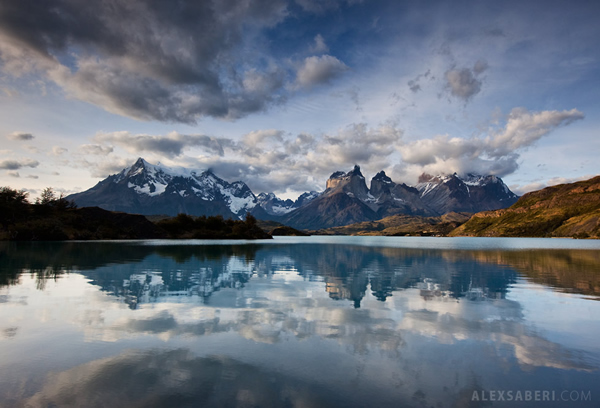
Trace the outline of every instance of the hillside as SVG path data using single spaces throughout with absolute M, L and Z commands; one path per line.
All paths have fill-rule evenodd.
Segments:
M 600 238 L 600 175 L 589 180 L 568 184 L 559 185 L 528 193 L 523 196 L 513 205 L 506 209 L 477 213 L 467 222 L 450 233 L 450 236 L 507 237 L 551 237 Z
M 373 235 L 396 236 L 418 235 L 419 236 L 444 236 L 469 219 L 471 214 L 465 213 L 457 213 L 454 212 L 434 217 L 415 216 L 400 214 L 386 217 L 381 220 L 362 222 L 349 225 L 318 230 L 310 232 L 316 235 Z

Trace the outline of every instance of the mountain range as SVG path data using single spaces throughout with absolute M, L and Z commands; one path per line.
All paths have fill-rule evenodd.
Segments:
M 201 171 L 150 164 L 141 157 L 133 165 L 101 181 L 89 190 L 65 197 L 81 207 L 96 206 L 109 210 L 148 215 L 160 214 L 173 215 L 184 213 L 191 215 L 221 215 L 226 218 L 242 219 L 247 212 L 260 219 L 275 220 L 298 229 L 315 229 L 341 226 L 364 221 L 371 221 L 398 214 L 425 216 L 438 216 L 451 212 L 474 212 L 507 208 L 518 200 L 518 196 L 511 192 L 499 177 L 474 175 L 422 175 L 416 186 L 395 183 L 382 171 L 373 176 L 369 189 L 358 165 L 347 173 L 340 171 L 333 173 L 327 181 L 324 192 L 311 191 L 300 195 L 297 200 L 282 200 L 272 193 L 261 193 L 256 196 L 243 181 L 228 182 L 218 177 L 211 170 Z

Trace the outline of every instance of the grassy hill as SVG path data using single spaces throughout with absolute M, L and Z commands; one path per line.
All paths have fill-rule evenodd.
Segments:
M 568 184 L 559 185 L 528 193 L 523 196 L 512 206 L 506 209 L 482 212 L 473 215 L 471 219 L 450 233 L 451 236 L 506 237 L 551 237 L 600 238 L 600 175 L 589 180 Z
M 345 226 L 329 228 L 310 232 L 313 234 L 318 235 L 374 235 L 397 236 L 417 235 L 420 236 L 444 236 L 469 219 L 470 213 L 458 213 L 452 212 L 442 216 L 434 217 L 413 216 L 400 214 L 387 217 L 380 220 L 357 223 Z

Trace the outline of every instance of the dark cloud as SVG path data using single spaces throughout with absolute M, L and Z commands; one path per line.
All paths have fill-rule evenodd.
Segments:
M 470 99 L 481 91 L 482 82 L 472 70 L 468 68 L 464 68 L 460 69 L 453 69 L 446 72 L 445 76 L 450 93 L 454 96 L 466 101 Z
M 417 75 L 414 79 L 408 81 L 408 85 L 410 90 L 415 93 L 421 90 L 421 86 L 420 82 L 422 78 L 429 78 L 431 74 L 431 70 L 427 70 L 425 73 Z
M 476 75 L 478 75 L 484 72 L 489 66 L 487 62 L 483 60 L 478 60 L 475 64 L 473 69 L 473 73 Z
M 335 10 L 339 9 L 343 4 L 352 5 L 358 3 L 362 3 L 362 0 L 294 0 L 304 11 L 316 14 L 323 14 L 328 11 Z
M 270 57 L 265 52 L 256 52 L 257 48 L 243 46 L 247 40 L 260 46 L 262 30 L 280 23 L 287 15 L 286 2 L 277 0 L 243 1 L 201 1 L 183 0 L 175 2 L 133 0 L 125 2 L 85 2 L 65 0 L 48 0 L 42 7 L 35 0 L 9 1 L 0 8 L 0 51 L 8 71 L 12 67 L 15 75 L 20 75 L 24 69 L 41 70 L 73 96 L 100 106 L 112 112 L 137 118 L 191 123 L 204 116 L 233 119 L 264 109 L 270 104 L 281 100 L 282 76 L 263 68 Z M 243 82 L 258 70 L 266 74 L 260 86 L 247 88 Z
M 13 132 L 13 133 L 8 135 L 7 137 L 12 140 L 28 141 L 34 139 L 35 135 L 34 137 L 31 133 L 17 132 Z
M 0 162 L 0 169 L 11 170 L 17 170 L 26 167 L 34 168 L 38 166 L 39 162 L 34 160 L 28 159 L 21 160 L 5 160 Z
M 446 86 L 451 95 L 463 100 L 464 102 L 468 102 L 471 98 L 480 92 L 483 84 L 483 80 L 480 75 L 490 67 L 485 60 L 478 60 L 474 65 L 472 69 L 468 68 L 453 68 L 445 72 Z
M 314 56 L 306 58 L 297 73 L 297 81 L 299 85 L 309 88 L 316 85 L 329 82 L 349 69 L 344 63 L 335 57 L 328 55 L 324 55 L 322 56 Z
M 223 147 L 233 144 L 230 139 L 220 139 L 204 135 L 185 135 L 173 132 L 165 136 L 146 135 L 142 134 L 134 135 L 129 132 L 114 132 L 112 133 L 102 133 L 95 136 L 95 140 L 102 143 L 113 143 L 120 146 L 132 153 L 138 154 L 144 152 L 150 152 L 169 157 L 173 157 L 180 156 L 186 148 L 195 147 L 201 147 L 208 153 L 223 156 L 224 152 Z M 105 147 L 100 147 L 100 149 L 108 149 Z

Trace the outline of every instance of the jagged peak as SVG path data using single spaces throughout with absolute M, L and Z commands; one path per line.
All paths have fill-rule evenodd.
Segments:
M 357 176 L 363 178 L 364 178 L 360 170 L 360 166 L 359 165 L 355 165 L 353 169 L 350 171 L 346 173 L 342 171 L 337 171 L 331 174 L 332 175 L 328 178 L 331 180 L 332 179 L 339 179 L 347 177 Z
M 360 166 L 355 164 L 352 171 L 346 173 L 346 176 L 358 176 L 363 177 L 363 176 L 360 170 Z
M 372 180 L 382 181 L 388 183 L 392 183 L 392 182 L 391 178 L 386 175 L 385 171 L 382 170 L 373 177 Z

